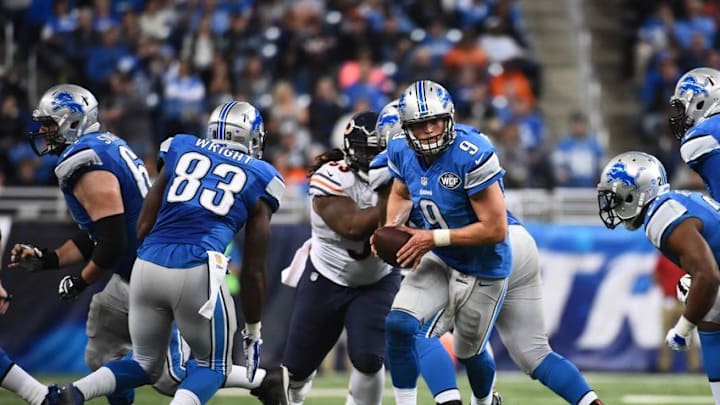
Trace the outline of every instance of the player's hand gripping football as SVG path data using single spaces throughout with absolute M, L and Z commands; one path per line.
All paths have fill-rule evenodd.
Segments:
M 243 345 L 246 363 L 247 373 L 247 377 L 250 382 L 254 380 L 260 361 L 261 348 L 262 342 L 260 330 L 260 322 L 252 324 L 246 324 L 245 328 L 242 332 Z
M 411 228 L 405 226 L 401 226 L 400 229 L 412 235 L 410 239 L 397 251 L 397 260 L 403 268 L 407 268 L 412 267 L 414 271 L 424 255 L 434 247 L 434 241 L 432 232 L 428 230 Z
M 11 249 L 11 254 L 9 267 L 16 269 L 32 272 L 40 271 L 44 269 L 42 258 L 44 254 L 39 248 L 29 244 L 17 244 Z

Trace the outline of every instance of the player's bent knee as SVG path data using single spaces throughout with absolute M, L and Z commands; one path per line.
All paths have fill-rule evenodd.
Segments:
M 389 339 L 393 339 L 403 338 L 412 340 L 420 325 L 419 321 L 416 318 L 405 312 L 396 310 L 391 310 L 386 318 L 386 332 Z
M 377 372 L 382 368 L 384 360 L 383 358 L 375 354 L 365 352 L 367 353 L 363 353 L 355 355 L 350 354 L 350 359 L 352 364 L 354 368 L 361 372 L 365 374 L 373 374 Z

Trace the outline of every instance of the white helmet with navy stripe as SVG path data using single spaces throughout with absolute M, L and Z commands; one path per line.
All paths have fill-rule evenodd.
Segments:
M 702 67 L 693 69 L 684 74 L 678 81 L 670 101 L 670 105 L 673 110 L 669 119 L 670 126 L 673 133 L 680 140 L 687 130 L 709 117 L 720 112 L 720 71 L 710 68 Z
M 32 114 L 32 120 L 40 124 L 40 128 L 36 131 L 30 133 L 32 147 L 38 155 L 53 154 L 61 153 L 65 145 L 73 143 L 81 136 L 85 134 L 98 131 L 100 127 L 98 120 L 98 101 L 90 91 L 80 86 L 72 84 L 60 84 L 50 88 L 42 95 L 38 104 Z M 44 142 L 44 149 L 38 151 L 38 138 Z
M 211 113 L 208 122 L 207 134 L 206 138 L 210 140 L 217 141 L 224 144 L 228 148 L 240 150 L 256 158 L 262 158 L 265 136 L 263 119 L 259 111 L 249 103 L 245 102 L 232 101 L 223 104 L 215 108 Z
M 447 149 L 455 138 L 454 117 L 454 104 L 448 91 L 438 83 L 428 80 L 422 80 L 414 83 L 407 88 L 399 98 L 397 107 L 402 127 L 407 137 L 408 144 L 417 154 L 429 156 L 437 154 Z M 445 128 L 442 133 L 429 139 L 425 137 L 421 142 L 413 133 L 411 125 L 437 119 L 445 119 Z
M 643 152 L 632 151 L 620 154 L 611 159 L 602 171 L 600 181 L 597 186 L 599 214 L 606 227 L 613 229 L 622 222 L 627 229 L 633 230 L 642 225 L 642 216 L 644 208 L 648 205 L 660 194 L 669 189 L 669 185 L 665 169 L 661 162 L 654 156 Z
M 381 150 L 385 149 L 387 145 L 387 141 L 396 135 L 402 133 L 402 127 L 400 121 L 399 113 L 397 109 L 399 99 L 395 99 L 386 105 L 379 113 L 376 125 L 376 132 L 378 136 L 379 144 Z

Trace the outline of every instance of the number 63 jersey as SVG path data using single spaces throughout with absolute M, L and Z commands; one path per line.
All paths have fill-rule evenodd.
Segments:
M 74 187 L 78 179 L 85 173 L 96 170 L 110 171 L 118 180 L 124 208 L 125 222 L 128 239 L 127 249 L 112 271 L 128 281 L 138 246 L 135 229 L 137 221 L 144 198 L 150 187 L 150 179 L 142 160 L 132 151 L 124 140 L 108 132 L 97 132 L 83 135 L 77 141 L 66 148 L 60 156 L 55 169 L 55 173 L 71 215 L 80 228 L 87 231 L 92 239 L 95 240 L 96 225 L 82 205 L 73 194 Z
M 429 166 L 409 147 L 403 134 L 396 135 L 389 140 L 387 148 L 389 168 L 392 176 L 404 182 L 407 186 L 413 202 L 413 207 L 422 214 L 426 229 L 445 229 L 460 228 L 479 221 L 470 203 L 471 196 L 482 191 L 496 182 L 501 182 L 504 171 L 500 165 L 493 146 L 487 137 L 468 125 L 455 124 L 456 137 L 448 149 L 437 156 L 435 161 Z M 447 264 L 460 272 L 482 278 L 494 279 L 505 278 L 510 274 L 512 257 L 507 238 L 503 243 L 474 246 L 450 246 L 433 248 L 433 252 Z
M 275 168 L 266 162 L 252 157 L 240 151 L 226 148 L 222 144 L 190 135 L 180 134 L 164 140 L 160 148 L 160 157 L 165 165 L 161 174 L 168 179 L 162 203 L 154 226 L 138 251 L 138 257 L 168 268 L 190 268 L 206 263 L 208 250 L 222 252 L 233 239 L 235 234 L 243 227 L 251 211 L 260 198 L 268 203 L 274 213 L 278 208 L 286 186 Z
M 391 267 L 372 254 L 368 239 L 361 241 L 350 240 L 333 231 L 314 210 L 311 203 L 311 225 L 312 229 L 310 259 L 316 270 L 329 280 L 337 284 L 348 287 L 358 287 L 374 283 L 390 273 Z M 352 199 L 360 209 L 374 207 L 377 203 L 378 197 L 367 182 L 362 181 L 353 171 L 342 162 L 336 161 L 326 163 L 313 174 L 310 180 L 309 194 L 311 198 L 320 197 L 344 197 Z

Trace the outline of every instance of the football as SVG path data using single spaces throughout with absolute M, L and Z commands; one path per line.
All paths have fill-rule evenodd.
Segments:
M 376 229 L 374 233 L 373 243 L 378 256 L 387 263 L 395 267 L 400 267 L 396 260 L 397 251 L 411 238 L 411 234 L 401 230 L 399 228 L 390 226 L 386 226 Z
M 677 298 L 681 303 L 686 303 L 689 291 L 692 281 L 690 274 L 684 274 L 679 280 L 676 286 L 676 290 Z

